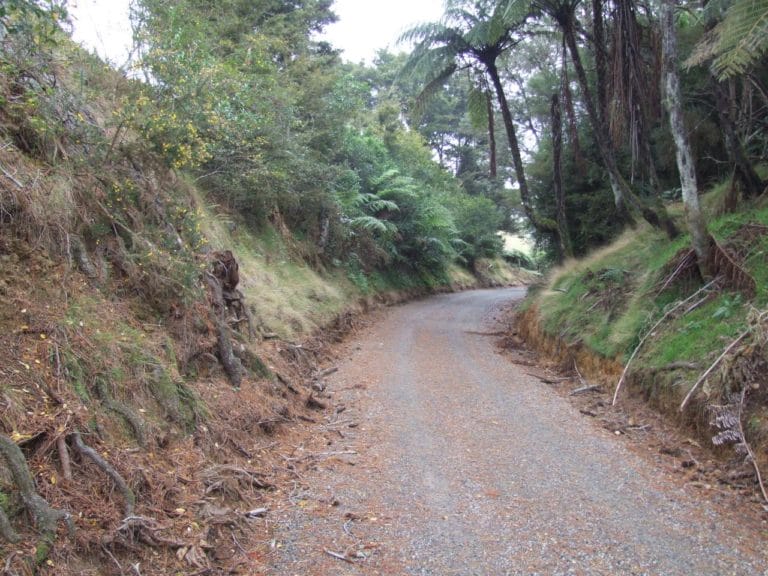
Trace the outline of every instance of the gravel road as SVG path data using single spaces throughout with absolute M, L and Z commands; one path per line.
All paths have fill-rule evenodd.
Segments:
M 444 576 L 455 575 L 768 575 L 768 524 L 757 516 L 707 498 L 709 492 L 684 485 L 677 477 L 627 447 L 620 439 L 579 414 L 570 403 L 496 351 L 492 335 L 498 306 L 524 294 L 519 288 L 443 295 L 395 308 L 357 338 L 328 385 L 335 401 L 347 409 L 328 417 L 322 427 L 329 440 L 327 451 L 312 457 L 318 466 L 301 477 L 288 505 L 272 514 L 274 540 L 271 575 L 345 575 L 362 574 Z

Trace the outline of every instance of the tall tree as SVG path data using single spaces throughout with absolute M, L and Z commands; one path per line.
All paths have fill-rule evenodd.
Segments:
M 610 138 L 609 132 L 606 124 L 599 114 L 589 81 L 583 64 L 578 45 L 577 32 L 580 26 L 577 20 L 576 11 L 582 0 L 534 0 L 533 4 L 553 19 L 563 33 L 565 44 L 571 57 L 582 94 L 584 105 L 595 136 L 597 146 L 613 192 L 616 209 L 620 217 L 628 222 L 633 222 L 638 211 L 652 226 L 664 228 L 671 237 L 677 233 L 662 204 L 651 206 L 644 203 L 635 195 L 620 171 Z
M 500 56 L 519 42 L 520 38 L 515 36 L 529 17 L 530 11 L 526 3 L 513 0 L 504 0 L 497 2 L 490 0 L 447 0 L 443 18 L 439 22 L 420 25 L 409 30 L 401 38 L 405 41 L 413 41 L 417 43 L 406 65 L 406 71 L 420 73 L 428 79 L 422 94 L 428 94 L 441 88 L 448 78 L 460 69 L 478 68 L 486 74 L 495 93 L 502 117 L 512 158 L 523 210 L 536 230 L 558 236 L 558 229 L 555 221 L 536 213 L 532 202 L 517 134 L 497 62 Z
M 712 242 L 700 207 L 694 160 L 684 122 L 681 91 L 678 71 L 677 40 L 675 24 L 675 0 L 663 0 L 662 13 L 664 96 L 665 106 L 669 115 L 670 128 L 675 142 L 677 163 L 679 172 L 686 219 L 692 238 L 692 245 L 696 255 L 702 276 L 707 277 L 711 270 L 710 258 Z

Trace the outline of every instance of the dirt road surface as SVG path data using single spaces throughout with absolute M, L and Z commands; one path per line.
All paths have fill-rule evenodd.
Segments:
M 435 297 L 392 309 L 354 342 L 328 385 L 336 403 L 347 408 L 327 418 L 323 428 L 334 438 L 325 452 L 309 456 L 318 466 L 298 480 L 288 506 L 273 513 L 272 575 L 353 575 L 362 574 L 438 576 L 461 575 L 768 575 L 768 526 L 763 518 L 717 501 L 709 492 L 687 486 L 669 472 L 633 451 L 611 433 L 584 417 L 565 399 L 501 355 L 494 347 L 494 318 L 499 305 L 522 296 L 521 289 L 473 291 Z

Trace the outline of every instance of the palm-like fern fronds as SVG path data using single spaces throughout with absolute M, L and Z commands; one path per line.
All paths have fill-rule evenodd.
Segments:
M 393 201 L 381 198 L 374 194 L 361 194 L 356 200 L 355 204 L 358 206 L 363 206 L 375 213 L 386 211 L 393 212 L 399 211 L 399 206 Z
M 699 65 L 711 59 L 714 72 L 720 80 L 743 74 L 768 51 L 768 0 L 734 0 L 726 11 L 723 20 L 703 37 L 685 63 L 688 67 Z
M 366 216 L 361 216 L 351 219 L 350 223 L 352 227 L 365 229 L 371 232 L 376 232 L 384 234 L 398 231 L 396 225 L 391 222 L 377 218 L 373 216 L 365 215 Z

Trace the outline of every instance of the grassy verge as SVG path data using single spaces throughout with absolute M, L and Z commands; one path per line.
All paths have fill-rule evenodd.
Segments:
M 746 439 L 758 446 L 758 458 L 765 466 L 768 431 L 767 393 L 763 376 L 766 353 L 765 324 L 756 320 L 768 301 L 768 206 L 764 201 L 746 206 L 736 213 L 723 214 L 718 208 L 724 189 L 721 185 L 706 197 L 710 229 L 717 242 L 756 282 L 755 294 L 718 286 L 668 316 L 646 339 L 631 366 L 628 382 L 629 393 L 640 394 L 661 410 L 698 427 L 702 435 L 716 440 L 721 428 L 709 424 L 715 421 L 718 407 L 731 406 L 736 410 L 736 395 L 745 390 L 743 417 Z M 610 385 L 617 384 L 616 367 L 624 366 L 639 343 L 672 307 L 700 289 L 703 282 L 683 259 L 690 244 L 687 234 L 670 243 L 663 235 L 644 226 L 627 232 L 610 245 L 581 260 L 569 262 L 551 272 L 524 304 L 523 333 L 535 334 L 534 340 L 549 341 L 548 348 L 568 351 L 572 356 L 588 354 L 599 371 L 610 365 L 610 378 L 595 373 Z M 743 345 L 727 356 L 694 393 L 692 405 L 681 414 L 679 404 L 703 372 L 708 369 L 735 338 L 746 331 L 750 332 Z

